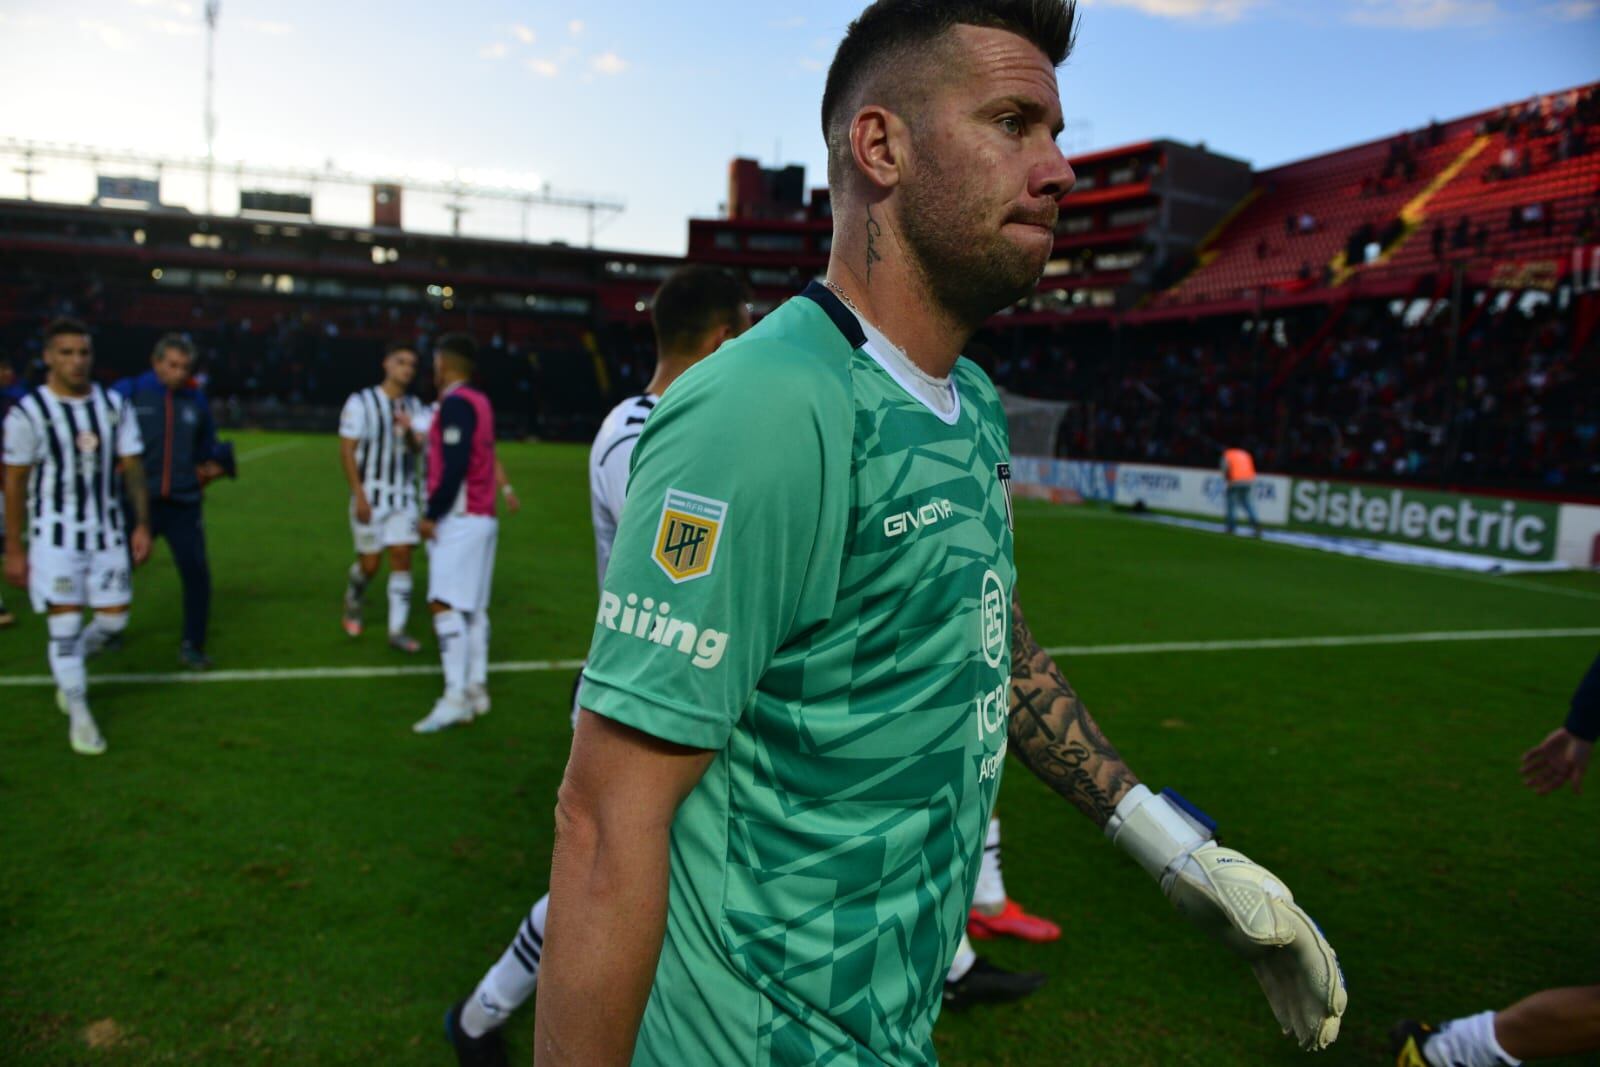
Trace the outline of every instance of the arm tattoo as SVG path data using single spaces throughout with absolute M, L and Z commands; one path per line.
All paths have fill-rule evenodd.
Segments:
M 149 503 L 145 472 L 141 457 L 135 456 L 125 459 L 122 471 L 127 494 L 134 513 L 136 526 L 149 526 Z
M 876 250 L 876 240 L 882 236 L 881 226 L 872 214 L 870 203 L 867 208 L 866 243 L 866 258 L 865 281 L 869 286 L 871 281 L 873 264 L 882 261 L 882 255 Z
M 1027 626 L 1019 605 L 1013 605 L 1011 697 L 1008 730 L 1010 750 L 1038 777 L 1102 827 L 1109 821 L 1119 799 L 1139 781 L 1102 733 L 1089 712 L 1048 654 L 1039 646 Z

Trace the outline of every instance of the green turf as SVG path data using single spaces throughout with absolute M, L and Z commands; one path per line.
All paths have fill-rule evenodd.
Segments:
M 437 693 L 431 678 L 96 686 L 93 700 L 111 751 L 94 761 L 71 754 L 47 688 L 0 689 L 0 1063 L 446 1064 L 439 1017 L 496 956 L 546 882 L 554 791 L 568 750 L 568 672 L 496 675 L 494 713 L 472 727 L 421 739 L 408 730 Z M 1062 664 L 1138 774 L 1183 791 L 1219 819 L 1230 842 L 1283 875 L 1340 949 L 1352 997 L 1341 1041 L 1315 1063 L 1378 1064 L 1394 1017 L 1467 1014 L 1548 985 L 1596 982 L 1600 870 L 1594 797 L 1534 798 L 1516 780 L 1517 755 L 1560 721 L 1569 694 L 1600 640 L 1574 639 L 1070 658 Z M 1089 824 L 1012 764 L 1001 796 L 1007 881 L 1014 897 L 1065 927 L 1058 944 L 991 943 L 981 949 L 1007 967 L 1047 970 L 1052 981 L 1029 1002 L 942 1019 L 936 1036 L 945 1064 L 1292 1064 L 1306 1061 L 1278 1032 L 1246 969 L 1186 927 L 1145 876 L 1105 844 Z M 1600 625 L 1600 580 L 1591 574 L 1487 579 L 1380 564 L 1147 524 L 1094 511 L 1022 504 L 1018 520 L 1019 594 L 1036 633 L 1046 645 Z M 401 661 L 374 635 L 351 643 L 336 626 L 349 540 L 333 439 L 241 434 L 242 480 L 213 489 L 207 513 L 217 590 L 212 651 L 221 668 L 386 665 Z M 580 657 L 596 597 L 582 449 L 512 445 L 501 452 L 526 506 L 503 524 L 494 600 L 496 661 Z M 127 647 L 96 662 L 92 673 L 166 671 L 175 668 L 179 590 L 164 549 L 140 575 Z M 0 636 L 0 677 L 44 673 L 43 626 L 29 615 Z M 510 1025 L 517 1062 L 528 1062 L 531 1015 Z M 420 612 L 411 628 L 432 655 Z

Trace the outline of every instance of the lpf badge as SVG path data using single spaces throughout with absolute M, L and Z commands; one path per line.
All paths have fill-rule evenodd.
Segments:
M 89 431 L 85 431 L 77 434 L 75 441 L 77 449 L 83 454 L 92 454 L 98 450 L 100 443 L 99 435 Z
M 664 501 L 652 555 L 655 562 L 675 585 L 710 573 L 720 541 L 720 532 L 728 507 L 726 503 L 669 488 Z

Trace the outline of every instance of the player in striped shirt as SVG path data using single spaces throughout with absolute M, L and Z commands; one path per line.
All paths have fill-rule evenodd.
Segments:
M 342 464 L 351 491 L 350 520 L 357 558 L 348 571 L 342 626 L 351 637 L 359 636 L 363 629 L 362 602 L 367 587 L 379 569 L 385 552 L 390 560 L 388 636 L 390 646 L 410 654 L 419 651 L 420 642 L 406 633 L 412 590 L 412 549 L 417 544 L 420 513 L 418 468 L 421 440 L 417 424 L 425 408 L 408 390 L 416 374 L 417 355 L 409 343 L 393 342 L 388 347 L 383 362 L 384 379 L 380 384 L 357 391 L 348 398 L 341 414 L 339 432 Z
M 69 718 L 69 741 L 74 751 L 91 756 L 105 752 L 106 744 L 88 707 L 85 661 L 126 629 L 131 601 L 130 557 L 135 566 L 148 558 L 150 544 L 148 495 L 141 461 L 142 443 L 136 418 L 122 397 L 91 382 L 93 351 L 87 326 L 73 319 L 56 319 L 45 328 L 44 359 L 49 372 L 45 384 L 14 404 L 4 424 L 6 580 L 29 590 L 34 611 L 47 615 L 49 664 L 58 686 L 57 704 Z M 133 527 L 129 531 L 119 498 L 124 485 L 133 510 Z M 85 605 L 94 612 L 86 627 L 83 615 Z

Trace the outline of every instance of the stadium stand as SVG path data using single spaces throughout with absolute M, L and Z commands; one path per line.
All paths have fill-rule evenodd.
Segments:
M 971 350 L 1032 421 L 1061 411 L 1059 433 L 1035 425 L 1028 438 L 1079 457 L 1211 464 L 1221 441 L 1245 443 L 1265 466 L 1286 471 L 1600 494 L 1600 90 L 1591 84 L 1261 171 L 1204 147 L 1159 139 L 1073 157 L 1079 185 L 1063 202 L 1054 252 L 1037 295 L 996 317 Z M 270 426 L 331 426 L 331 408 L 369 373 L 383 341 L 469 329 L 485 344 L 485 373 L 509 434 L 584 439 L 613 402 L 640 389 L 653 359 L 646 300 L 677 258 L 318 223 L 279 215 L 199 216 L 186 211 L 0 201 L 0 352 L 31 357 L 39 324 L 56 313 L 79 313 L 96 325 L 101 374 L 111 377 L 142 366 L 154 337 L 173 328 L 194 334 L 222 420 Z M 804 170 L 733 161 L 723 218 L 689 220 L 688 258 L 742 270 L 761 313 L 789 297 L 826 266 L 833 228 L 826 189 L 806 190 Z

